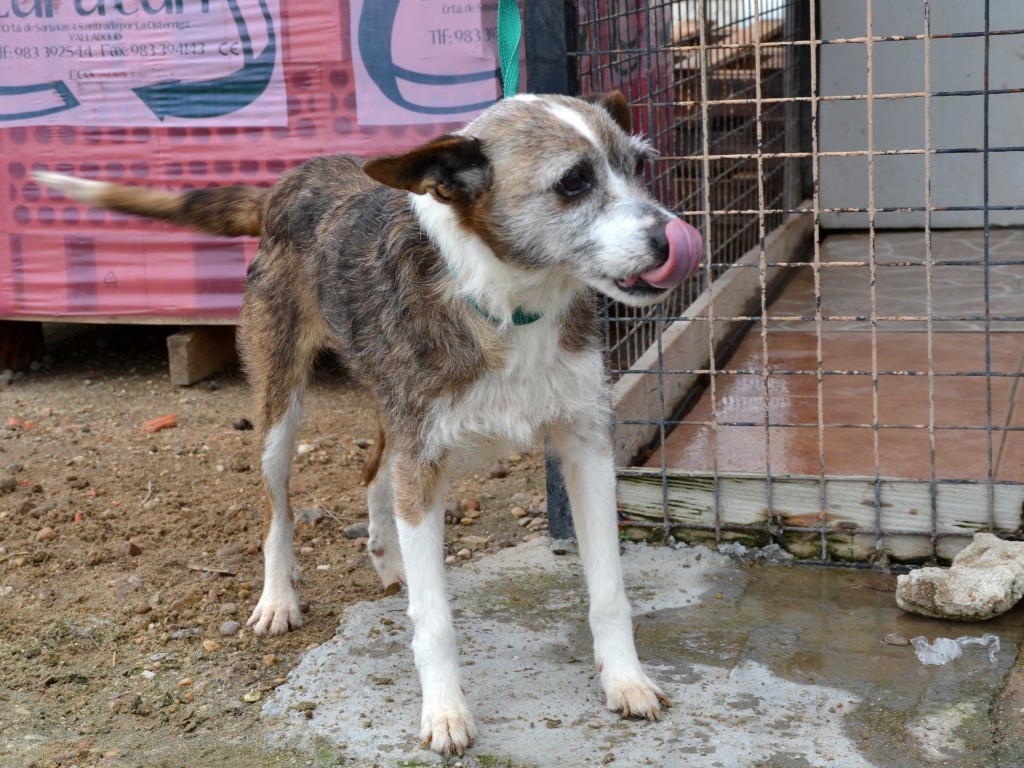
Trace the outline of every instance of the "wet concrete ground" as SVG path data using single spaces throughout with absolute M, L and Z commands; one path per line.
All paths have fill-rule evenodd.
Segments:
M 983 624 L 943 622 L 905 614 L 894 605 L 895 577 L 869 572 L 790 565 L 753 565 L 701 548 L 672 549 L 625 545 L 624 559 L 641 658 L 675 704 L 660 723 L 622 721 L 606 710 L 594 673 L 581 570 L 575 553 L 559 556 L 542 540 L 449 572 L 465 686 L 482 735 L 460 764 L 464 766 L 645 766 L 747 768 L 823 766 L 894 768 L 933 766 L 1004 768 L 1024 766 L 1024 668 L 1015 667 L 1024 631 L 1024 608 Z M 334 640 L 310 652 L 263 710 L 274 742 L 314 748 L 326 759 L 353 766 L 422 766 L 445 762 L 416 743 L 420 701 L 403 594 L 350 608 Z M 962 657 L 943 666 L 922 666 L 911 646 L 883 644 L 885 635 L 940 637 L 979 636 L 998 634 L 1002 647 L 993 664 L 984 648 L 968 645 Z

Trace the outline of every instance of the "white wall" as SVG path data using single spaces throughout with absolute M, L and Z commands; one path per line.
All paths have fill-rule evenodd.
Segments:
M 931 40 L 931 92 L 982 89 L 984 70 L 984 44 L 982 38 Z M 875 42 L 872 57 L 872 81 L 875 94 L 925 91 L 925 43 L 918 40 Z M 979 147 L 983 145 L 983 96 L 941 96 L 931 98 L 931 148 Z M 931 155 L 931 202 L 933 206 L 981 205 L 983 201 L 983 156 L 979 154 Z M 926 147 L 924 99 L 873 100 L 874 149 L 922 149 Z M 925 206 L 925 159 L 920 155 L 874 158 L 874 203 L 876 207 Z M 867 207 L 870 196 L 867 157 L 820 158 L 821 207 Z M 820 150 L 826 151 L 868 150 L 868 107 L 866 101 L 821 102 L 819 113 Z M 865 44 L 821 45 L 819 84 L 822 95 L 867 94 L 867 57 Z M 1024 34 L 990 37 L 989 89 L 1024 88 Z M 1024 152 L 989 154 L 989 205 L 1024 205 Z M 1024 146 L 1024 94 L 990 95 L 989 147 Z M 873 0 L 873 35 L 913 35 L 925 33 L 924 0 Z M 867 0 L 820 0 L 821 39 L 867 36 Z M 931 34 L 984 30 L 984 0 L 931 0 Z M 990 30 L 1024 28 L 1024 0 L 990 0 Z M 933 212 L 933 227 L 981 227 L 983 214 L 979 212 Z M 876 226 L 893 228 L 922 227 L 925 213 L 877 213 Z M 823 214 L 822 225 L 829 228 L 865 228 L 869 222 L 867 213 Z M 990 211 L 992 225 L 1024 225 L 1024 211 Z

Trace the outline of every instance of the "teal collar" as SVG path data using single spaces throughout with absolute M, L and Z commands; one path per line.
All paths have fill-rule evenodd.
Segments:
M 517 307 L 512 314 L 512 324 L 515 326 L 523 326 L 531 324 L 539 320 L 543 315 L 540 313 L 533 313 L 525 311 L 522 307 Z M 465 296 L 466 300 L 472 308 L 476 310 L 480 315 L 492 322 L 500 325 L 502 320 L 493 315 L 481 306 L 471 296 Z
M 517 307 L 512 314 L 512 324 L 515 326 L 522 326 L 529 325 L 539 320 L 543 317 L 542 313 L 532 313 L 525 310 L 521 307 Z M 501 325 L 503 320 L 493 315 L 484 308 L 471 296 L 463 296 L 467 302 L 475 311 L 488 320 L 497 325 Z M 458 273 L 450 263 L 448 267 L 457 284 L 458 282 Z

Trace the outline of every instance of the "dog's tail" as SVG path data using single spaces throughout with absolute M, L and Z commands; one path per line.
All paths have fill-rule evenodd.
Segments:
M 56 189 L 81 202 L 98 206 L 119 212 L 167 221 L 176 225 L 193 228 L 214 235 L 227 236 L 260 235 L 262 214 L 270 189 L 242 185 L 188 191 L 180 193 L 164 192 L 141 187 L 89 180 L 47 171 L 35 171 L 32 176 L 39 182 Z

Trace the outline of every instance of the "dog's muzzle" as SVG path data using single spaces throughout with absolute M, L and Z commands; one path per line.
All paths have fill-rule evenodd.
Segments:
M 665 261 L 659 266 L 646 272 L 616 282 L 621 290 L 631 293 L 654 290 L 663 291 L 676 286 L 689 277 L 699 268 L 703 252 L 703 244 L 701 236 L 697 229 L 676 217 L 668 222 L 664 230 L 664 237 L 656 237 L 657 247 L 666 254 Z
M 697 229 L 678 218 L 674 218 L 665 226 L 665 235 L 668 242 L 668 257 L 661 266 L 640 275 L 640 279 L 654 287 L 664 289 L 674 287 L 693 274 L 699 267 L 703 251 L 703 245 L 701 236 Z

